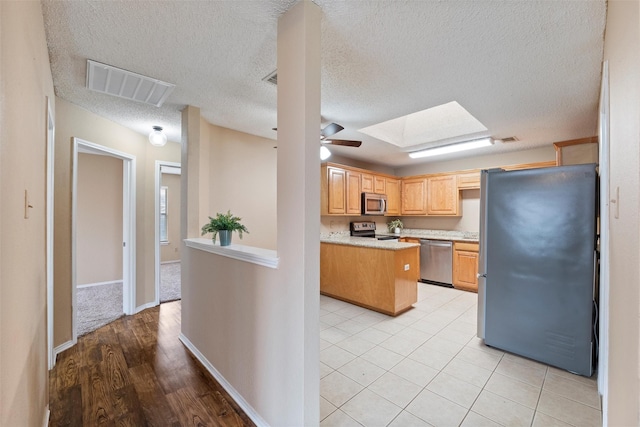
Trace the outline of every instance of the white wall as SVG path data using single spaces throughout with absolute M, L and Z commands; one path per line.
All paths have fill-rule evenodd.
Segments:
M 640 426 L 639 348 L 640 284 L 640 103 L 640 9 L 638 1 L 609 0 L 608 7 L 604 59 L 609 61 L 610 89 L 610 190 L 613 198 L 618 187 L 620 196 L 618 203 L 611 203 L 610 222 L 610 271 L 608 412 L 605 420 L 609 426 Z M 616 208 L 620 212 L 616 218 Z
M 47 292 L 45 260 L 46 186 L 45 167 L 46 163 L 47 97 L 55 114 L 54 95 L 40 1 L 0 1 L 0 240 L 0 426 L 43 426 L 48 405 L 47 338 Z M 32 207 L 25 219 L 25 189 Z

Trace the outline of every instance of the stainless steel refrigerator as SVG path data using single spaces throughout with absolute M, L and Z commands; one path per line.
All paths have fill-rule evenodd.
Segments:
M 478 335 L 488 345 L 582 375 L 591 376 L 594 368 L 595 273 L 596 259 L 597 174 L 595 164 L 512 171 L 497 169 L 481 171 L 479 276 L 478 281 Z

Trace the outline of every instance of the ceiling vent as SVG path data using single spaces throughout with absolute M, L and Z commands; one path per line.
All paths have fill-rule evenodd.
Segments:
M 115 96 L 160 107 L 175 87 L 175 85 L 125 70 L 90 60 L 87 60 L 87 68 L 86 85 L 90 90 Z
M 503 138 L 501 139 L 502 143 L 509 143 L 519 141 L 517 137 L 513 136 L 511 137 Z
M 274 85 L 277 85 L 277 70 L 274 70 L 274 71 L 262 79 L 262 80 L 270 83 Z

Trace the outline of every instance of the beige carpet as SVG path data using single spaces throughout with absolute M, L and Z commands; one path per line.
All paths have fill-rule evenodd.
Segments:
M 78 289 L 76 294 L 78 310 L 77 314 L 78 336 L 84 335 L 110 323 L 124 315 L 123 310 L 123 288 L 122 283 L 86 287 Z M 160 301 L 162 303 L 181 299 L 181 263 L 161 264 Z

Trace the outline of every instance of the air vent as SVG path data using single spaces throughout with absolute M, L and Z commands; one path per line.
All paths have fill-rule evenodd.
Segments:
M 509 143 L 519 141 L 517 137 L 513 136 L 511 137 L 503 138 L 501 139 L 502 143 Z
M 175 87 L 175 85 L 111 66 L 90 60 L 87 60 L 87 68 L 86 85 L 90 90 L 115 96 L 160 107 Z
M 274 70 L 274 71 L 262 79 L 262 80 L 270 83 L 274 85 L 277 85 L 277 70 Z

